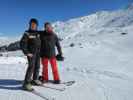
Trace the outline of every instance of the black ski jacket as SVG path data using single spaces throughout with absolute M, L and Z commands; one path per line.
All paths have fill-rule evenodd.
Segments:
M 56 34 L 52 32 L 42 31 L 40 35 L 41 43 L 41 45 L 40 56 L 43 57 L 49 58 L 57 56 L 56 55 L 56 51 L 55 47 L 57 47 L 58 53 L 60 55 L 62 55 L 62 52 L 59 40 Z
M 25 55 L 27 55 L 29 53 L 36 54 L 34 53 L 39 53 L 40 55 L 40 49 L 41 45 L 40 34 L 38 31 L 34 31 L 28 30 L 29 31 L 25 31 L 23 36 L 20 41 L 20 47 Z

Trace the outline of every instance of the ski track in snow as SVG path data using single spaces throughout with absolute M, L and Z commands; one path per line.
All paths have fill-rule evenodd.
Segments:
M 82 68 L 84 69 L 79 69 L 76 67 L 69 67 L 65 69 L 68 71 L 74 72 L 73 71 L 80 73 L 85 74 L 89 76 L 90 75 L 95 75 L 99 76 L 102 75 L 106 76 L 110 78 L 115 78 L 119 79 L 126 80 L 130 79 L 128 76 L 122 73 L 118 73 L 109 71 L 104 70 L 106 71 L 102 70 L 88 69 L 84 68 L 86 69 Z
M 92 70 L 94 69 L 90 70 L 92 69 L 86 69 L 80 70 L 82 69 L 77 69 L 77 67 L 75 67 L 71 68 L 73 67 L 65 69 L 67 70 L 67 71 L 72 73 L 75 72 L 75 75 L 80 76 L 82 75 L 84 77 L 88 77 L 86 78 L 85 79 L 89 78 L 87 79 L 92 79 L 97 81 L 97 83 L 102 90 L 104 97 L 104 99 L 102 100 L 113 100 L 111 98 L 110 91 L 111 87 L 110 87 L 103 82 L 102 79 L 100 79 L 101 74 L 103 76 L 104 74 L 104 76 L 112 79 L 113 78 L 124 81 L 126 81 L 130 82 L 131 80 L 127 75 L 119 73 L 117 73 L 106 71 Z M 88 83 L 88 81 L 86 80 L 87 81 L 83 81 L 86 86 Z M 86 87 L 86 89 L 89 88 L 91 87 Z

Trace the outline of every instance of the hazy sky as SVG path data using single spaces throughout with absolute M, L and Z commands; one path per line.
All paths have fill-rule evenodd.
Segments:
M 39 27 L 39 29 L 41 29 L 43 25 L 44 22 L 48 21 L 53 22 L 59 20 L 67 20 L 73 18 L 91 14 L 97 11 L 104 10 L 113 10 L 122 8 L 126 6 L 131 0 L 1 0 L 0 7 L 0 33 L 4 33 L 4 35 L 8 35 L 12 36 L 17 35 L 21 35 L 24 31 L 25 30 L 28 23 L 29 19 L 33 17 L 38 19 L 40 24 Z

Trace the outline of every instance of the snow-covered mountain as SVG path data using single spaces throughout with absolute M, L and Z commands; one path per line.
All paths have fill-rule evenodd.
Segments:
M 63 85 L 59 85 L 45 84 L 47 86 L 53 88 L 61 89 L 62 88 L 66 88 L 66 90 L 62 92 L 48 88 L 39 87 L 33 86 L 37 91 L 47 98 L 53 97 L 57 100 L 132 100 L 133 98 L 133 44 L 132 46 L 133 40 L 133 4 L 124 9 L 113 11 L 101 11 L 94 14 L 78 18 L 76 18 L 63 22 L 59 21 L 53 24 L 55 30 L 63 40 L 62 42 L 63 48 L 63 53 L 65 57 L 65 62 L 58 62 L 58 65 L 61 78 L 62 81 L 66 81 L 75 80 L 76 82 L 75 84 L 69 87 Z M 2 100 L 44 100 L 40 97 L 31 93 L 26 92 L 21 90 L 22 83 L 23 82 L 19 81 L 24 79 L 25 73 L 27 67 L 26 58 L 23 56 L 16 57 L 16 55 L 20 55 L 21 52 L 10 52 L 8 57 L 0 57 L 0 96 Z M 50 79 L 52 79 L 51 71 L 49 71 Z
M 9 45 L 9 44 L 17 41 L 21 38 L 18 37 L 14 37 L 6 36 L 4 34 L 0 34 L 0 46 Z
M 104 33 L 106 29 L 107 33 L 109 33 L 113 31 L 120 32 L 118 31 L 123 31 L 125 30 L 120 30 L 120 28 L 126 27 L 132 25 L 133 25 L 133 6 L 132 4 L 125 9 L 114 11 L 103 11 L 97 12 L 93 14 L 86 16 L 78 18 L 76 18 L 63 22 L 59 21 L 55 23 L 54 24 L 53 26 L 55 27 L 55 31 L 64 39 L 66 38 L 70 38 L 77 35 L 82 34 L 89 34 L 87 35 L 100 33 L 102 34 L 104 30 Z

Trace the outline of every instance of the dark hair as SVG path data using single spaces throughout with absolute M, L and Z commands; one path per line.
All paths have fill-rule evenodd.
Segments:
M 31 26 L 31 23 L 36 23 L 38 26 L 38 20 L 34 18 L 33 18 L 31 19 L 30 19 L 29 23 Z
M 45 23 L 44 24 L 45 29 L 47 25 L 51 25 L 51 23 L 50 22 L 47 22 Z

